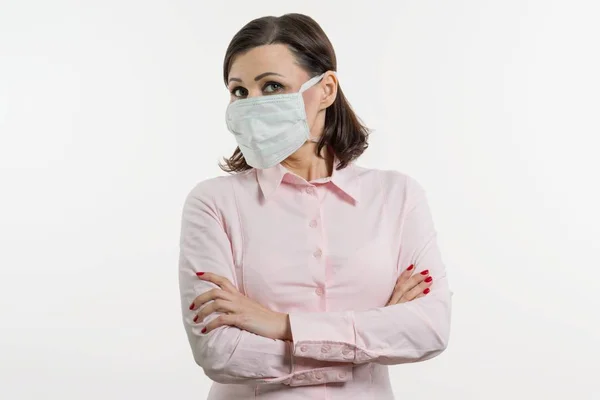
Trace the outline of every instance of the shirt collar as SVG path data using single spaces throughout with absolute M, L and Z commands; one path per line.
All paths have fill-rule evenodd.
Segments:
M 358 202 L 360 189 L 359 184 L 359 176 L 353 163 L 349 163 L 346 167 L 340 170 L 335 169 L 340 162 L 336 157 L 334 160 L 334 166 L 332 176 L 315 180 L 309 183 L 280 164 L 270 168 L 264 169 L 256 169 L 257 179 L 264 197 L 267 200 L 275 193 L 283 181 L 298 185 L 311 186 L 314 184 L 330 182 L 338 188 L 354 202 Z

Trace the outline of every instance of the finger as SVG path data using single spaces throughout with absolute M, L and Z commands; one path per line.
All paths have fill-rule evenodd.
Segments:
M 426 288 L 426 289 L 423 290 L 425 291 L 420 292 L 415 298 L 414 300 L 418 299 L 427 295 L 431 290 L 430 288 Z
M 420 283 L 412 289 L 407 292 L 400 300 L 401 303 L 411 301 L 417 298 L 421 295 L 426 295 L 430 291 L 429 287 L 433 284 L 433 279 L 430 275 Z
M 225 291 L 232 293 L 239 293 L 236 287 L 226 278 L 222 276 L 213 273 L 207 272 L 199 272 L 196 274 L 198 278 L 202 280 L 211 282 L 215 284 Z
M 414 264 L 409 265 L 399 276 L 396 282 L 392 295 L 389 300 L 386 306 L 396 303 L 400 298 L 402 294 L 400 287 L 410 278 L 414 271 Z
M 396 286 L 405 282 L 410 278 L 414 271 L 414 264 L 412 264 L 404 270 L 400 275 L 397 280 Z
M 424 270 L 419 273 L 414 275 L 409 278 L 404 285 L 403 289 L 402 287 L 404 293 L 408 293 L 407 292 L 415 287 L 426 279 L 429 275 L 429 270 Z
M 411 290 L 419 284 L 425 279 L 426 279 L 429 272 L 430 271 L 426 270 L 418 274 L 412 276 L 405 282 L 401 284 L 396 288 L 395 293 L 395 299 L 396 303 Z
M 402 303 L 414 300 L 421 294 L 426 295 L 429 291 L 429 287 L 432 284 L 433 278 L 429 276 L 417 285 L 405 293 L 398 303 Z M 427 289 L 427 293 L 423 292 Z
M 387 305 L 390 305 L 397 304 L 400 299 L 404 293 L 404 292 L 402 289 L 402 287 L 397 287 L 394 291 Z
M 206 334 L 215 329 L 222 326 L 236 326 L 237 317 L 233 314 L 225 314 L 218 317 L 211 321 L 202 329 L 202 333 Z
M 395 290 L 394 295 L 392 299 L 390 299 L 390 304 L 395 304 L 412 300 L 414 298 L 405 298 L 410 290 L 411 290 L 421 283 L 423 281 L 428 278 L 429 270 L 424 270 L 419 273 L 412 276 L 405 282 L 399 285 Z
M 229 293 L 220 289 L 212 289 L 196 297 L 190 305 L 189 309 L 192 310 L 200 308 L 204 304 L 212 300 L 220 299 L 225 300 L 232 301 L 233 299 L 232 295 Z
M 235 312 L 235 306 L 234 302 L 223 300 L 218 299 L 208 304 L 199 311 L 193 321 L 196 323 L 200 323 L 204 321 L 206 317 L 215 312 L 220 312 L 224 313 Z

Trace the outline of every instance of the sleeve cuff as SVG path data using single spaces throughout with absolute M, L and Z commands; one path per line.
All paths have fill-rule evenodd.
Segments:
M 286 383 L 290 386 L 301 386 L 316 385 L 326 383 L 340 383 L 349 381 L 353 379 L 353 365 L 348 365 L 346 366 L 328 367 L 310 370 L 293 374 L 289 381 Z
M 293 342 L 292 354 L 296 357 L 303 357 L 321 360 L 345 362 L 354 362 L 356 355 L 356 347 L 353 312 L 314 313 L 289 313 Z

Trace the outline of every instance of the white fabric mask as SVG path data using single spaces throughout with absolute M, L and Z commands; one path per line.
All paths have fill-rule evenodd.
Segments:
M 307 141 L 319 142 L 311 137 L 302 93 L 318 83 L 325 74 L 321 74 L 312 78 L 303 84 L 298 92 L 287 94 L 266 95 L 257 97 L 236 100 L 228 105 L 226 113 L 226 121 L 228 129 L 234 136 L 247 164 L 255 168 L 262 169 L 269 168 L 278 164 L 296 151 Z

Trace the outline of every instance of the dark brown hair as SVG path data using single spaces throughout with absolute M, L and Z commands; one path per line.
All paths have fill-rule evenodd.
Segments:
M 226 86 L 228 81 L 230 69 L 235 57 L 256 47 L 269 44 L 285 44 L 295 56 L 298 64 L 308 72 L 311 77 L 318 75 L 330 70 L 337 71 L 337 60 L 332 44 L 322 29 L 315 20 L 303 14 L 291 13 L 279 17 L 267 16 L 253 20 L 247 24 L 233 37 L 226 51 L 223 68 L 223 75 Z M 338 85 L 336 98 L 333 104 L 327 108 L 323 134 L 317 148 L 317 155 L 320 155 L 324 146 L 329 146 L 340 161 L 338 169 L 344 168 L 352 161 L 357 158 L 367 149 L 369 131 L 358 118 Z M 224 164 L 219 165 L 225 172 L 239 172 L 253 168 L 246 163 L 243 155 L 238 147 L 230 158 L 224 158 Z

